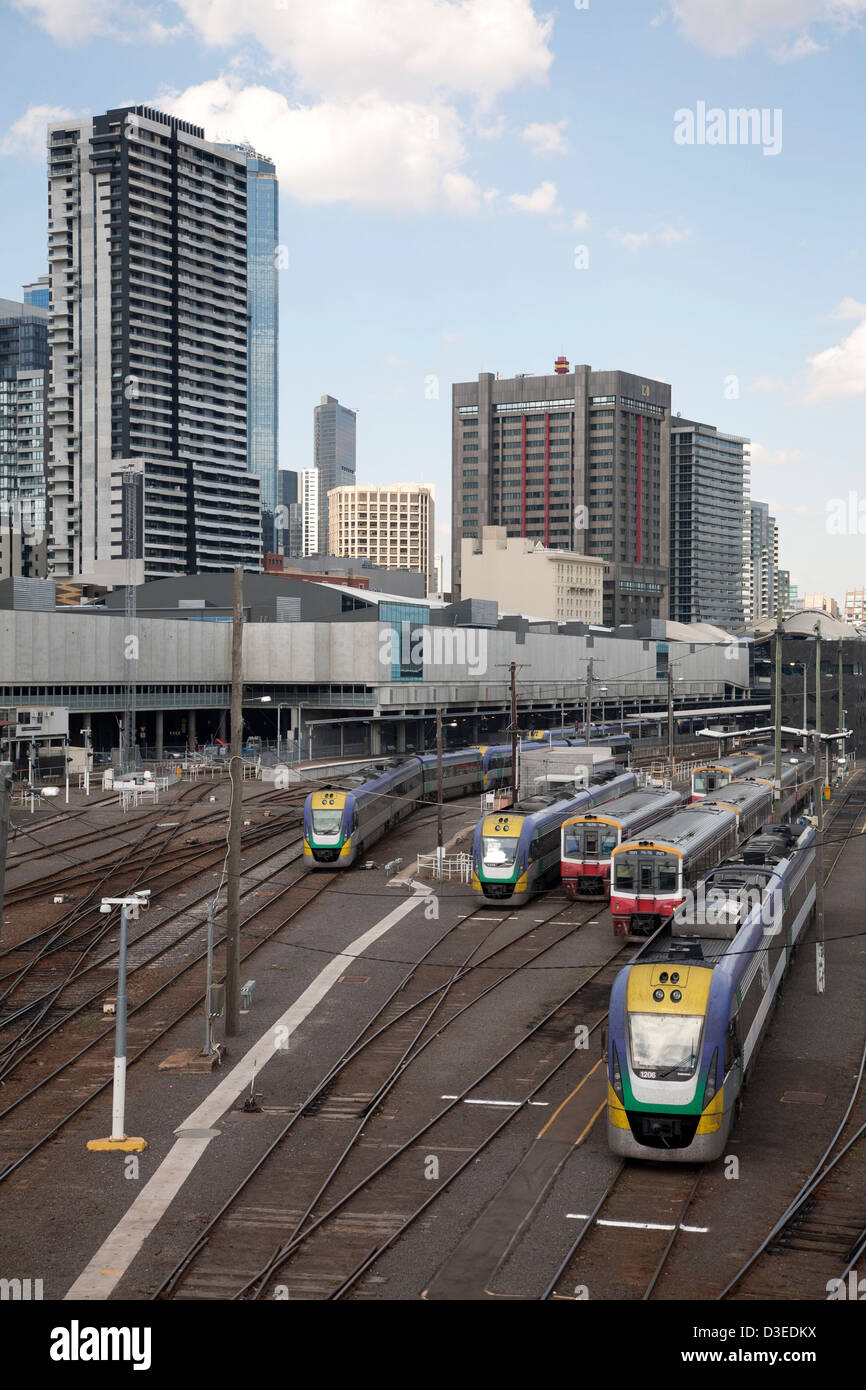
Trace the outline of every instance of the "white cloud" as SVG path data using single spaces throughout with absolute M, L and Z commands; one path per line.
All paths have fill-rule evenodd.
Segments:
M 839 305 L 828 317 L 843 320 L 858 320 L 866 317 L 866 304 L 855 300 L 851 296 L 846 296 Z
M 866 12 L 866 0 L 724 0 L 672 0 L 672 12 L 683 35 L 699 48 L 716 56 L 726 57 L 738 54 L 759 42 L 767 46 L 779 62 L 807 56 L 823 48 L 808 32 L 809 26 L 815 23 L 831 23 L 839 30 L 856 23 L 859 16 Z
M 800 449 L 786 450 L 769 450 L 759 443 L 754 441 L 750 445 L 749 449 L 752 466 L 785 467 L 804 459 L 806 455 Z
M 460 119 L 452 107 L 387 100 L 375 94 L 341 102 L 327 101 L 308 106 L 292 105 L 282 94 L 264 86 L 245 86 L 230 78 L 222 77 L 176 93 L 164 94 L 158 101 L 159 107 L 204 126 L 209 138 L 247 138 L 275 160 L 282 189 L 303 204 L 345 202 L 361 206 L 420 211 L 442 206 L 467 215 L 479 210 L 485 195 L 460 168 L 465 158 Z
M 532 123 L 525 128 L 522 133 L 522 139 L 528 144 L 536 155 L 559 154 L 565 154 L 569 148 L 564 133 L 567 122 L 563 120 L 555 123 Z
M 864 317 L 847 337 L 839 345 L 833 346 L 808 359 L 810 370 L 804 398 L 808 403 L 816 403 L 866 394 L 866 317 Z
M 577 231 L 583 231 L 588 229 L 590 224 L 589 212 L 583 211 L 576 213 L 572 221 L 572 230 Z
M 0 142 L 0 155 L 7 156 L 22 155 L 46 161 L 47 127 L 49 123 L 74 117 L 79 114 L 67 108 L 48 105 L 37 105 L 29 108 L 7 131 Z
M 374 90 L 414 100 L 442 91 L 469 94 L 485 102 L 525 81 L 544 81 L 553 59 L 548 45 L 553 19 L 536 16 L 530 0 L 286 0 L 281 6 L 262 0 L 240 5 L 234 0 L 177 0 L 190 25 L 208 45 L 235 49 L 247 39 L 259 44 L 274 67 L 292 67 L 304 91 L 337 98 L 364 95 Z
M 508 200 L 518 211 L 534 215 L 543 215 L 558 211 L 556 203 L 557 191 L 555 181 L 544 181 L 529 194 L 513 194 L 508 196 Z
M 690 232 L 670 226 L 664 226 L 654 232 L 643 231 L 639 232 L 630 231 L 622 232 L 615 228 L 611 229 L 607 234 L 608 238 L 632 252 L 647 246 L 654 242 L 665 245 L 675 245 L 690 237 Z
M 183 31 L 183 26 L 171 26 L 154 17 L 153 11 L 163 13 L 164 7 L 157 5 L 145 6 L 137 4 L 132 0 L 11 0 L 16 8 L 58 42 L 72 45 L 96 37 L 107 37 L 124 42 L 161 42 L 175 37 Z

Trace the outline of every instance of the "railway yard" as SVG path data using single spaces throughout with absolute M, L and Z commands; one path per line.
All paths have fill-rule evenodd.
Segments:
M 177 782 L 157 805 L 121 812 L 115 795 L 101 794 L 32 816 L 18 808 L 9 847 L 0 971 L 0 1216 L 7 1269 L 43 1281 L 45 1299 L 185 1302 L 206 1300 L 761 1301 L 821 1302 L 866 1264 L 866 1090 L 864 1086 L 866 773 L 835 793 L 825 827 L 826 993 L 816 994 L 813 926 L 789 970 L 723 1159 L 704 1165 L 622 1161 L 609 1152 L 605 1135 L 607 1072 L 603 1051 L 611 983 L 641 945 L 614 935 L 605 899 L 570 901 L 558 885 L 519 908 L 479 898 L 466 883 L 423 883 L 412 868 L 435 841 L 436 807 L 425 806 L 370 851 L 371 868 L 311 870 L 303 854 L 303 803 L 311 782 L 285 790 L 244 782 L 241 902 L 242 979 L 255 981 L 241 1027 L 214 1069 L 159 1069 L 172 1055 L 202 1048 L 207 905 L 225 879 L 227 778 Z M 152 906 L 129 926 L 127 1130 L 148 1144 L 140 1155 L 90 1152 L 85 1144 L 110 1130 L 114 1017 L 103 1010 L 117 983 L 117 916 L 99 913 L 101 897 L 149 888 Z M 474 795 L 444 806 L 445 838 L 465 837 L 480 817 Z M 225 891 L 216 914 L 216 973 L 221 975 Z

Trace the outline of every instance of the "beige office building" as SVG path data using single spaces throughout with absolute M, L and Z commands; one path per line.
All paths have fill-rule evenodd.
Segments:
M 461 597 L 497 600 L 501 612 L 519 612 L 529 616 L 563 622 L 574 621 L 601 624 L 603 611 L 603 580 L 605 562 L 602 558 L 565 550 L 548 549 L 531 538 L 508 536 L 505 526 L 483 526 L 480 540 L 464 537 L 461 548 Z
M 328 491 L 329 555 L 346 557 L 369 557 L 375 565 L 390 569 L 408 569 L 425 575 L 428 594 L 434 588 L 434 488 L 413 482 L 379 486 L 342 486 Z
M 804 608 L 824 611 L 837 620 L 840 616 L 838 603 L 832 596 L 822 593 L 804 595 Z
M 866 587 L 845 592 L 844 604 L 844 621 L 848 623 L 866 623 Z

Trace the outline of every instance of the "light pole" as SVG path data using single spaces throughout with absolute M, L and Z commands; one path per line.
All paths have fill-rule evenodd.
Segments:
M 802 752 L 807 752 L 807 682 L 808 662 L 803 662 L 791 661 L 787 663 L 791 668 L 802 667 L 803 673 L 803 731 Z
M 118 982 L 115 1011 L 116 1017 L 111 1135 L 107 1138 L 88 1141 L 87 1148 L 92 1151 L 110 1151 L 139 1152 L 146 1147 L 146 1139 L 127 1137 L 125 1131 L 126 1050 L 127 990 L 127 924 L 130 917 L 135 920 L 140 909 L 148 907 L 150 890 L 142 890 L 126 897 L 116 898 L 106 897 L 101 900 L 100 913 L 109 914 L 114 906 L 120 906 L 121 914 L 118 959 Z

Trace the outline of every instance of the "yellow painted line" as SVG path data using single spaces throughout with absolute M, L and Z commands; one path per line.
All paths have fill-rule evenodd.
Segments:
M 604 1059 L 600 1058 L 592 1069 L 563 1101 L 543 1128 L 536 1137 L 540 1139 L 555 1121 L 557 1117 L 582 1087 L 602 1064 Z M 594 1123 L 596 1116 L 594 1116 L 590 1124 Z

